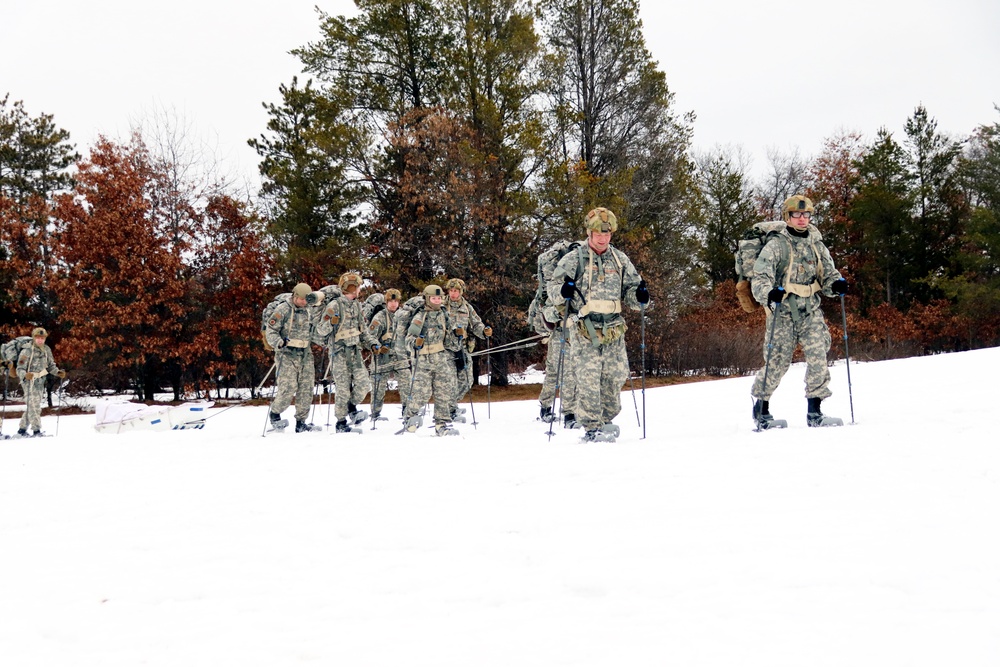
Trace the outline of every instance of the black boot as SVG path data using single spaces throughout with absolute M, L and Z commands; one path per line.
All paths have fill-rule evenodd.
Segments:
M 820 405 L 822 400 L 821 398 L 808 398 L 807 419 L 807 425 L 810 427 L 843 426 L 843 420 L 837 417 L 832 417 L 824 415 L 821 411 Z
M 297 419 L 295 431 L 297 433 L 313 431 L 317 431 L 320 430 L 320 427 L 307 424 L 303 421 L 298 421 Z
M 28 433 L 26 428 L 19 428 L 17 432 L 17 435 L 21 437 L 27 437 Z
M 341 433 L 350 432 L 352 431 L 351 427 L 347 424 L 347 419 L 341 419 L 336 422 L 335 428 L 336 432 Z
M 769 401 L 758 399 L 754 402 L 753 411 L 753 417 L 756 423 L 773 421 L 773 417 L 769 412 Z
M 553 413 L 551 406 L 541 406 L 540 411 L 540 420 L 547 423 L 550 423 L 556 419 L 556 417 Z
M 570 429 L 579 428 L 580 425 L 575 418 L 575 415 L 572 413 L 564 413 L 563 424 L 564 428 Z
M 272 430 L 282 430 L 288 426 L 288 422 L 280 417 L 280 414 L 272 412 L 269 412 L 269 419 Z

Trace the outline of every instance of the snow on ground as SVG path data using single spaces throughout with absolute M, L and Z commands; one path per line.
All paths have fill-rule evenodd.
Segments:
M 557 429 L 550 441 L 533 402 L 475 404 L 478 428 L 464 424 L 459 438 L 435 438 L 427 427 L 415 435 L 395 436 L 396 419 L 356 436 L 323 433 L 262 436 L 266 407 L 217 410 L 203 431 L 96 435 L 93 416 L 62 417 L 57 437 L 0 442 L 0 654 L 3 666 L 419 666 L 698 665 L 723 666 L 994 666 L 1000 663 L 1000 540 L 997 529 L 1000 472 L 991 384 L 1000 363 L 1000 348 L 950 355 L 851 365 L 856 425 L 824 429 L 806 429 L 801 365 L 793 366 L 771 404 L 773 413 L 790 421 L 787 431 L 752 432 L 748 377 L 646 390 L 647 437 L 643 440 L 631 394 L 624 392 L 618 443 L 579 444 L 579 432 Z M 851 420 L 845 365 L 833 367 L 835 396 L 823 405 L 827 413 Z M 55 431 L 54 417 L 43 418 L 46 431 Z

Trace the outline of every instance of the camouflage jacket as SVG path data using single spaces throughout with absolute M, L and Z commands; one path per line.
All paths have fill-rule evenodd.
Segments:
M 782 286 L 789 292 L 788 302 L 810 310 L 819 304 L 819 293 L 835 297 L 831 289 L 832 282 L 842 278 L 835 265 L 818 229 L 810 224 L 805 238 L 790 234 L 787 227 L 763 247 L 754 264 L 754 274 L 751 285 L 754 298 L 762 304 L 767 304 L 768 294 L 773 287 Z
M 639 311 L 641 307 L 636 299 L 635 292 L 642 279 L 631 261 L 623 252 L 611 246 L 602 254 L 594 253 L 586 243 L 564 256 L 555 269 L 547 287 L 548 295 L 551 302 L 560 304 L 560 310 L 565 300 L 560 294 L 566 276 L 574 280 L 583 297 L 576 293 L 569 303 L 570 314 L 577 319 L 587 318 L 610 326 L 625 322 L 620 312 L 623 306 Z M 651 302 L 646 305 L 646 311 L 652 307 Z
M 293 348 L 308 348 L 314 334 L 312 312 L 309 306 L 299 308 L 294 306 L 290 298 L 277 306 L 267 321 L 265 328 L 265 334 L 268 344 L 277 351 L 287 343 Z M 300 345 L 303 341 L 306 345 Z
M 447 309 L 451 324 L 454 329 L 464 329 L 466 338 L 473 335 L 481 339 L 485 339 L 484 328 L 484 324 L 475 309 L 464 297 L 460 297 L 459 301 L 453 301 L 449 298 L 445 298 L 443 307 Z
M 454 328 L 446 309 L 442 304 L 442 307 L 436 310 L 425 308 L 414 315 L 407 332 L 405 343 L 408 350 L 413 348 L 417 337 L 423 337 L 423 351 L 428 352 L 439 346 L 446 350 L 458 352 L 461 348 L 461 341 L 455 336 Z
M 324 311 L 317 328 L 317 335 L 325 340 L 325 344 L 330 348 L 332 354 L 349 347 L 355 347 L 360 344 L 369 349 L 376 344 L 377 340 L 371 336 L 365 325 L 361 303 L 356 299 L 352 299 L 342 296 L 332 300 Z
M 33 343 L 21 351 L 16 366 L 18 378 L 23 382 L 27 372 L 32 372 L 37 378 L 46 374 L 55 375 L 59 370 L 54 361 L 53 355 L 49 346 L 44 344 L 40 347 Z

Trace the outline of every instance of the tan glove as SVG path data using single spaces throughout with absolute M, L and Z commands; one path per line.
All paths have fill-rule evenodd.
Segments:
M 489 326 L 485 326 L 483 332 L 485 337 L 490 338 L 492 335 L 493 331 L 491 327 Z
M 17 379 L 17 373 L 16 368 L 12 362 L 8 367 L 8 373 L 9 377 L 13 379 Z
M 414 348 L 418 350 L 419 350 L 423 347 L 424 341 L 423 337 L 416 337 L 414 341 Z
M 25 373 L 25 379 L 29 381 L 32 381 L 36 375 L 32 372 L 29 371 Z
M 66 371 L 62 369 L 61 369 L 57 371 L 57 376 L 61 379 L 65 379 L 66 375 Z

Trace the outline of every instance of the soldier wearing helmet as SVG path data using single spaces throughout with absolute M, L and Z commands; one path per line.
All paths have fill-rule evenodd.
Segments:
M 28 436 L 28 427 L 32 428 L 31 436 L 41 436 L 41 400 L 45 389 L 46 375 L 56 375 L 61 379 L 65 378 L 65 372 L 56 366 L 51 349 L 46 343 L 48 333 L 43 327 L 36 327 L 31 331 L 32 342 L 20 351 L 16 364 L 16 373 L 20 381 L 25 401 L 25 411 L 21 418 L 17 434 L 22 437 Z
M 474 337 L 484 340 L 492 335 L 492 328 L 485 325 L 473 306 L 464 297 L 466 290 L 466 282 L 457 278 L 451 278 L 445 285 L 448 295 L 445 305 L 456 337 L 462 342 L 461 350 L 455 353 L 455 362 L 457 377 L 456 394 L 454 399 L 453 420 L 462 422 L 466 421 L 459 413 L 460 409 L 458 405 L 473 385 L 473 369 L 471 353 L 475 348 Z
M 402 295 L 398 289 L 390 288 L 384 293 L 385 307 L 373 315 L 368 327 L 370 336 L 381 344 L 378 354 L 372 356 L 373 383 L 372 398 L 372 420 L 386 420 L 381 414 L 388 380 L 394 378 L 400 383 L 399 371 L 408 367 L 409 362 L 404 350 L 398 349 L 394 342 L 395 315 L 402 301 Z
M 567 311 L 567 327 L 571 342 L 571 363 L 576 375 L 575 419 L 585 430 L 584 441 L 614 441 L 619 428 L 610 422 L 621 412 L 620 391 L 630 373 L 624 338 L 626 324 L 622 314 L 623 307 L 639 310 L 652 308 L 645 283 L 626 254 L 611 244 L 612 234 L 618 230 L 618 217 L 605 207 L 591 209 L 584 217 L 587 243 L 566 254 L 559 262 L 548 283 L 548 298 Z
M 309 301 L 315 298 L 310 285 L 301 282 L 294 287 L 290 296 L 276 307 L 266 322 L 264 333 L 266 342 L 275 351 L 276 377 L 276 392 L 270 408 L 269 417 L 272 430 L 283 430 L 289 423 L 279 415 L 295 401 L 296 433 L 314 430 L 306 421 L 311 404 L 315 382 L 315 365 L 311 346 L 314 333 L 314 325 Z
M 362 358 L 362 349 L 370 349 L 377 353 L 382 345 L 369 334 L 359 297 L 362 284 L 362 277 L 354 272 L 345 272 L 338 281 L 342 295 L 332 300 L 325 309 L 317 326 L 317 332 L 323 339 L 330 356 L 330 369 L 336 388 L 335 398 L 336 432 L 352 432 L 351 426 L 365 420 L 369 413 L 356 407 L 364 401 L 371 390 L 371 380 Z
M 841 419 L 823 416 L 820 406 L 821 401 L 831 395 L 827 356 L 831 343 L 829 329 L 820 306 L 820 294 L 830 297 L 846 294 L 847 284 L 837 269 L 817 227 L 812 222 L 815 209 L 811 200 L 803 195 L 793 195 L 782 204 L 782 215 L 786 227 L 765 243 L 754 264 L 751 287 L 754 299 L 768 307 L 764 351 L 765 365 L 757 374 L 751 393 L 754 398 L 753 417 L 759 429 L 783 424 L 775 421 L 769 411 L 769 400 L 789 367 L 796 347 L 801 346 L 807 364 L 806 376 L 807 422 L 810 427 L 843 424 Z
M 422 425 L 424 409 L 433 394 L 434 400 L 434 417 L 436 433 L 440 436 L 457 435 L 458 431 L 452 427 L 457 380 L 454 356 L 461 348 L 461 342 L 455 334 L 454 328 L 443 302 L 445 298 L 444 290 L 438 284 L 429 284 L 423 291 L 424 306 L 415 312 L 406 330 L 404 346 L 414 354 L 410 388 L 401 388 L 401 393 L 405 390 L 408 394 L 404 399 L 404 428 L 409 432 L 414 432 Z

